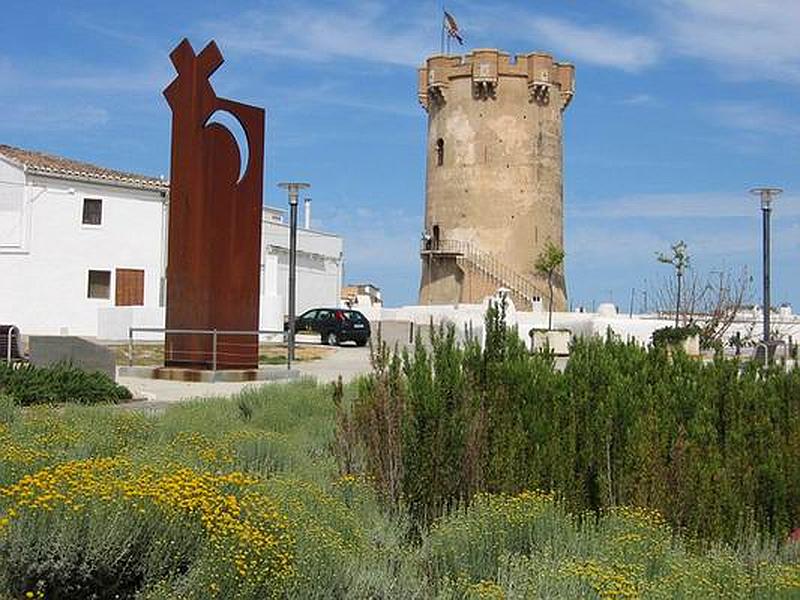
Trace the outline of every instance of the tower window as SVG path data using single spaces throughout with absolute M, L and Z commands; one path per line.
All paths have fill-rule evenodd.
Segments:
M 439 138 L 436 143 L 437 166 L 442 166 L 444 161 L 444 140 L 441 138 Z

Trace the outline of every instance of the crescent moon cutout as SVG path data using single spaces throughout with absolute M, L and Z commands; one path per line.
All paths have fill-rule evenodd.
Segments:
M 236 141 L 239 150 L 240 160 L 239 175 L 237 181 L 237 185 L 241 182 L 249 167 L 250 152 L 249 151 L 249 143 L 244 128 L 238 119 L 230 112 L 223 110 L 217 110 L 210 115 L 204 126 L 206 127 L 213 123 L 220 125 L 229 131 Z

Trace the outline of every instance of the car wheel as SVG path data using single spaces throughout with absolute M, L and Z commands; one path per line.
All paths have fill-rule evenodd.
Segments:
M 326 344 L 334 346 L 339 344 L 338 335 L 334 332 L 329 332 L 327 335 L 325 342 Z
M 360 340 L 356 341 L 357 346 L 362 347 L 366 346 L 367 342 L 367 341 L 365 338 L 364 340 Z

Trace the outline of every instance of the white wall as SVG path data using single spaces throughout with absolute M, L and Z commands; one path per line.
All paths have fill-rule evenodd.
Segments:
M 144 300 L 147 307 L 158 307 L 162 257 L 162 201 L 160 193 L 105 185 L 98 185 L 38 176 L 28 178 L 25 188 L 24 213 L 27 238 L 22 249 L 0 248 L 0 279 L 3 283 L 0 298 L 0 322 L 17 324 L 24 334 L 64 333 L 91 336 L 97 333 L 97 310 L 114 305 L 115 273 L 116 268 L 142 269 L 145 273 Z M 89 299 L 87 295 L 89 269 L 111 271 L 109 299 Z M 83 201 L 85 197 L 102 199 L 102 225 L 96 226 L 82 225 Z M 6 181 L 10 173 L 0 173 Z
M 24 251 L 27 241 L 27 221 L 25 194 L 25 177 L 23 171 L 7 162 L 0 156 L 0 252 L 15 252 Z
M 575 336 L 605 335 L 609 329 L 623 339 L 632 339 L 643 345 L 650 344 L 654 330 L 674 325 L 674 320 L 660 318 L 656 315 L 618 314 L 612 305 L 606 305 L 601 313 L 553 312 L 553 328 L 558 329 L 567 329 Z M 420 305 L 395 308 L 367 307 L 355 307 L 366 315 L 370 321 L 409 321 L 419 325 L 428 325 L 432 319 L 434 323 L 449 322 L 454 324 L 460 333 L 466 325 L 482 333 L 483 319 L 488 305 L 485 300 L 483 304 L 439 305 Z M 548 312 L 518 312 L 511 305 L 507 313 L 507 324 L 518 328 L 519 337 L 530 345 L 529 331 L 534 328 L 546 328 L 548 324 Z M 773 316 L 772 325 L 784 340 L 791 335 L 796 342 L 800 337 L 800 316 L 787 313 Z M 761 320 L 760 311 L 753 314 L 743 313 L 731 327 L 726 336 L 727 339 L 738 331 L 745 337 L 755 331 L 755 337 L 759 338 L 761 330 Z
M 342 282 L 342 263 L 343 241 L 340 236 L 299 228 L 297 238 L 297 272 L 296 303 L 297 315 L 310 308 L 324 306 L 334 307 L 339 305 Z M 263 221 L 263 232 L 265 253 L 275 258 L 277 293 L 281 300 L 281 329 L 283 315 L 288 313 L 288 260 L 289 228 L 287 224 Z

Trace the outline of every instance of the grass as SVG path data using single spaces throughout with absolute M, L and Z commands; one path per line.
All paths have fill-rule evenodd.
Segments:
M 137 342 L 134 346 L 133 366 L 164 366 L 164 350 L 163 343 L 143 342 Z M 282 344 L 259 344 L 259 364 L 266 365 L 285 364 L 287 348 Z M 295 361 L 314 361 L 325 357 L 334 352 L 332 348 L 308 345 L 297 345 L 295 351 Z M 111 345 L 118 365 L 129 365 L 129 353 L 127 344 Z
M 514 494 L 478 495 L 471 504 L 439 519 L 417 539 L 407 536 L 411 524 L 405 510 L 384 510 L 371 481 L 360 475 L 340 475 L 332 451 L 336 414 L 329 389 L 306 381 L 247 390 L 229 399 L 194 401 L 154 414 L 97 406 L 35 407 L 20 409 L 0 400 L 0 598 L 260 599 L 265 598 L 565 598 L 800 598 L 800 555 L 797 545 L 743 534 L 746 543 L 698 545 L 675 535 L 657 512 L 633 507 L 616 507 L 600 514 L 572 514 L 547 493 L 533 490 Z M 346 387 L 342 402 L 351 402 L 356 391 Z

